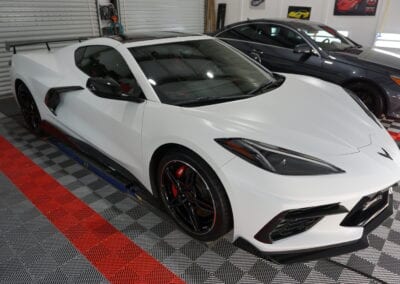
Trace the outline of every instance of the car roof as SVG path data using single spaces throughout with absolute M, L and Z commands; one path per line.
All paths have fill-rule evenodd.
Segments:
M 214 39 L 214 38 L 206 35 L 172 31 L 172 32 L 160 31 L 162 32 L 130 33 L 126 34 L 117 36 L 109 36 L 92 38 L 77 44 L 77 46 L 96 45 L 102 45 L 106 44 L 115 48 L 121 45 L 127 48 L 142 46 L 161 44 L 180 42 L 195 40 L 199 40 Z
M 123 35 L 115 36 L 110 36 L 109 38 L 116 40 L 123 44 L 137 42 L 143 42 L 147 41 L 165 39 L 186 37 L 197 36 L 201 34 L 188 33 L 176 31 L 158 31 L 156 32 L 148 32 L 128 33 Z
M 221 30 L 216 32 L 216 34 L 217 34 L 222 31 L 232 28 L 236 26 L 245 24 L 250 23 L 258 23 L 263 22 L 268 23 L 272 23 L 284 25 L 291 27 L 295 29 L 301 29 L 307 27 L 312 27 L 324 25 L 324 24 L 318 22 L 294 19 L 283 19 L 285 18 L 271 19 L 262 18 L 260 19 L 256 19 L 243 21 L 232 24 L 227 26 Z

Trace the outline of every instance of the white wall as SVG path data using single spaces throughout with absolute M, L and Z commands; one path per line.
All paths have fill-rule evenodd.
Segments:
M 333 16 L 335 0 L 266 0 L 266 6 L 264 10 L 250 9 L 249 0 L 216 0 L 216 4 L 223 3 L 227 3 L 227 9 L 226 24 L 248 19 L 265 18 L 286 18 L 288 6 L 307 6 L 312 7 L 311 20 L 321 22 L 330 26 L 338 30 L 345 30 L 350 32 L 349 36 L 357 42 L 366 46 L 372 46 L 375 40 L 376 34 L 381 25 L 380 22 L 385 9 L 385 6 L 388 0 L 380 0 L 376 16 Z M 394 2 L 400 2 L 396 0 Z
M 388 33 L 395 33 L 400 34 L 400 21 L 399 17 L 400 7 L 400 1 L 398 0 L 385 0 L 387 4 L 387 7 L 383 6 L 382 8 L 381 15 L 381 22 L 378 30 L 379 32 Z
M 225 20 L 225 24 L 228 25 L 236 22 L 241 20 L 241 1 L 239 0 L 217 0 L 215 1 L 217 10 L 218 4 L 222 3 L 226 3 L 227 5 L 226 16 Z

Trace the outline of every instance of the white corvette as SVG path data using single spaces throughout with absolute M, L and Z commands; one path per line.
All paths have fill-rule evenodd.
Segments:
M 282 261 L 291 261 L 333 255 L 363 248 L 368 244 L 366 235 L 392 214 L 392 193 L 400 178 L 400 155 L 398 147 L 382 126 L 357 98 L 340 87 L 314 78 L 287 74 L 272 74 L 231 47 L 211 37 L 174 33 L 155 34 L 93 39 L 53 51 L 15 52 L 18 46 L 31 43 L 9 43 L 7 47 L 15 49 L 11 69 L 14 92 L 27 124 L 32 131 L 39 132 L 43 125 L 51 125 L 64 133 L 84 149 L 123 174 L 134 176 L 148 191 L 161 200 L 165 208 L 182 229 L 195 238 L 205 241 L 215 240 L 232 229 L 237 244 L 260 255 Z

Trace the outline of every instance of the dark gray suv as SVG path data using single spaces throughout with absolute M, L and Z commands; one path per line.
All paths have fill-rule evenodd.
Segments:
M 341 35 L 335 30 L 321 23 L 297 20 L 274 20 L 260 19 L 231 24 L 213 35 L 235 47 L 261 63 L 269 69 L 275 72 L 297 73 L 317 77 L 338 84 L 355 92 L 372 112 L 378 117 L 385 116 L 400 118 L 400 55 L 377 48 L 364 48 L 350 39 Z

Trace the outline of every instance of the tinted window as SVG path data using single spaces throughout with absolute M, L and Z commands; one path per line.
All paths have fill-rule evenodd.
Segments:
M 248 25 L 242 25 L 231 29 L 220 34 L 219 37 L 224 38 L 229 38 L 242 40 L 251 41 L 256 41 L 257 35 L 257 26 L 254 24 L 250 24 Z
M 287 48 L 293 49 L 296 45 L 305 43 L 304 39 L 296 32 L 284 27 L 277 25 L 270 24 L 266 25 L 262 24 L 258 26 L 260 36 L 260 40 L 268 44 L 277 46 Z
M 112 78 L 119 83 L 123 92 L 128 94 L 134 90 L 134 88 L 139 88 L 135 79 L 125 61 L 118 51 L 108 46 L 88 46 L 77 49 L 75 53 L 75 59 L 77 67 L 90 77 Z
M 167 104 L 182 105 L 186 102 L 199 99 L 203 99 L 211 101 L 229 97 L 229 98 L 245 96 L 262 86 L 275 81 L 273 75 L 253 63 L 249 60 L 227 47 L 214 40 L 199 40 L 176 43 L 136 47 L 129 49 L 137 61 L 162 102 Z
M 327 26 L 317 25 L 305 25 L 300 28 L 305 33 L 319 46 L 323 49 L 330 51 L 339 50 L 343 50 L 356 47 L 354 44 L 341 35 L 335 30 Z
M 303 38 L 297 33 L 287 28 L 276 25 L 266 24 L 249 24 L 245 25 L 242 25 L 229 30 L 219 35 L 219 37 L 226 38 L 230 38 L 249 41 L 293 49 L 297 45 L 305 42 Z
M 82 48 L 78 48 L 75 52 L 75 63 L 78 65 L 82 61 L 86 48 L 87 47 L 80 47 Z

